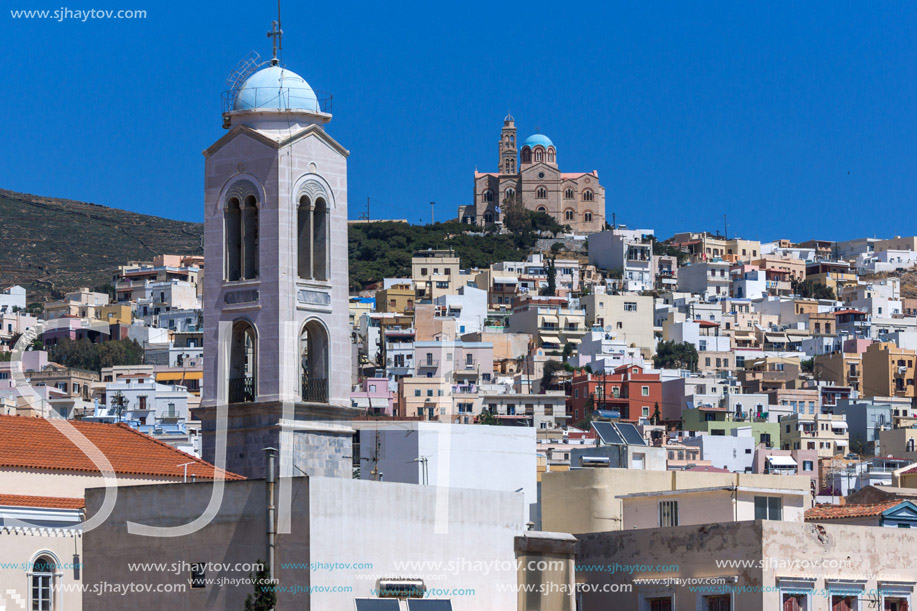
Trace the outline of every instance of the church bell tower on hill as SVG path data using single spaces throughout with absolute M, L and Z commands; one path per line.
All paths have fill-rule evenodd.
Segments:
M 351 352 L 348 313 L 347 193 L 347 150 L 324 131 L 331 118 L 331 96 L 314 91 L 302 77 L 280 65 L 276 54 L 279 31 L 275 28 L 275 56 L 268 64 L 249 63 L 223 99 L 223 125 L 229 131 L 205 151 L 205 201 L 204 380 L 201 409 L 203 458 L 211 462 L 219 460 L 225 434 L 226 469 L 250 477 L 264 477 L 264 448 L 280 448 L 280 473 L 350 477 L 352 428 L 349 423 L 357 410 L 350 408 Z

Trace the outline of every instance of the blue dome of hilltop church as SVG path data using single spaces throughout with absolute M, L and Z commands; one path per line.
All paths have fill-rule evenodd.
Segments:
M 303 110 L 309 112 L 320 112 L 319 102 L 314 91 L 302 77 L 291 71 L 275 65 L 271 65 L 256 72 L 247 79 L 234 100 L 233 110 Z
M 535 146 L 540 145 L 546 148 L 554 146 L 551 140 L 546 136 L 542 134 L 535 134 L 530 136 L 524 141 L 522 146 L 528 146 L 533 149 Z

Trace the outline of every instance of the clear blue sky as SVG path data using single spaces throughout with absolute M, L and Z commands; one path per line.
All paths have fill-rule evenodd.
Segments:
M 507 108 L 515 115 L 522 138 L 539 127 L 554 140 L 563 171 L 597 171 L 606 188 L 607 212 L 630 226 L 655 228 L 662 237 L 680 230 L 720 229 L 726 212 L 731 232 L 748 238 L 833 239 L 915 233 L 914 204 L 917 187 L 916 12 L 909 3 L 784 3 L 779 9 L 766 2 L 650 3 L 498 3 L 286 2 L 284 7 L 284 63 L 319 89 L 334 93 L 334 118 L 327 130 L 349 149 L 350 216 L 355 218 L 371 196 L 371 216 L 429 221 L 431 199 L 438 202 L 437 218 L 455 217 L 457 205 L 471 201 L 473 169 L 495 170 L 498 131 Z M 177 219 L 202 220 L 203 149 L 222 135 L 219 98 L 228 72 L 252 49 L 269 58 L 267 31 L 275 14 L 275 1 L 171 2 L 95 0 L 77 8 L 147 9 L 146 21 L 96 20 L 86 23 L 12 19 L 7 8 L 59 8 L 62 3 L 8 0 L 0 17 L 4 45 L 0 181 L 2 188 L 88 201 Z

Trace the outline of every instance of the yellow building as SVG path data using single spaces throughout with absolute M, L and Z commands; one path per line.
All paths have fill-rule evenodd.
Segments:
M 112 304 L 103 306 L 98 310 L 98 315 L 99 319 L 108 324 L 115 324 L 132 325 L 132 314 L 130 304 Z
M 840 352 L 815 356 L 813 362 L 813 372 L 816 380 L 830 382 L 837 386 L 849 387 L 858 392 L 860 391 L 862 375 L 862 355 L 855 353 L 844 353 Z
M 833 290 L 837 296 L 841 291 L 844 286 L 857 284 L 858 281 L 856 271 L 850 267 L 849 263 L 842 262 L 818 261 L 809 263 L 806 265 L 806 279 L 811 280 L 815 283 L 824 284 Z
M 914 397 L 915 363 L 917 356 L 913 350 L 902 349 L 890 342 L 875 342 L 870 345 L 862 356 L 863 385 L 861 394 L 866 397 Z
M 415 296 L 415 290 L 411 284 L 399 284 L 376 292 L 376 312 L 404 313 L 409 313 L 414 310 Z

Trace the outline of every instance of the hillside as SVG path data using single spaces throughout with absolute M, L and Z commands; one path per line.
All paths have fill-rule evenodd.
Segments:
M 18 284 L 29 290 L 29 302 L 43 302 L 79 287 L 92 287 L 110 283 L 114 268 L 133 260 L 150 260 L 156 254 L 202 254 L 203 225 L 138 214 L 94 204 L 0 190 L 0 287 Z M 410 276 L 410 259 L 415 250 L 453 248 L 465 267 L 485 267 L 494 261 L 523 259 L 535 246 L 538 236 L 559 228 L 543 215 L 533 215 L 522 221 L 514 234 L 489 234 L 484 238 L 471 227 L 453 222 L 419 225 L 391 222 L 381 222 L 352 225 L 349 230 L 350 282 L 352 290 L 366 289 L 386 277 Z
M 44 301 L 65 291 L 84 286 L 91 287 L 111 282 L 113 268 L 132 260 L 150 260 L 155 254 L 202 254 L 203 224 L 183 222 L 129 212 L 84 202 L 45 197 L 0 190 L 0 286 L 19 284 L 29 290 L 29 301 Z

